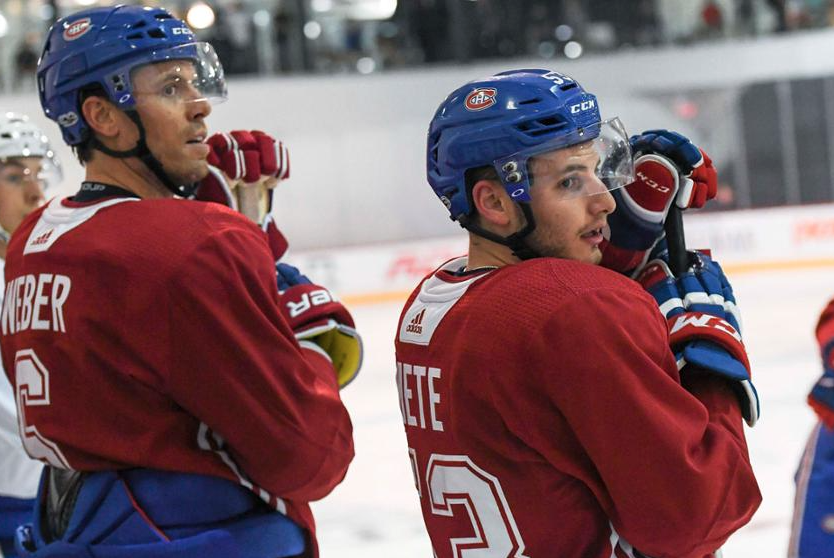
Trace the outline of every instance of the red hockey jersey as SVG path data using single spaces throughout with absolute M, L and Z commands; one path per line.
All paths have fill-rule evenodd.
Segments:
M 454 275 L 467 261 L 463 258 L 450 262 L 420 284 L 404 306 L 396 340 L 397 382 L 408 447 L 424 519 L 437 558 L 472 556 L 496 558 L 605 558 L 647 555 L 657 558 L 700 558 L 709 555 L 750 519 L 762 499 L 749 462 L 738 403 L 721 380 L 690 373 L 684 390 L 668 340 L 667 328 L 654 300 L 633 281 L 601 267 L 556 258 L 540 258 L 490 271 Z
M 16 391 L 24 443 L 29 454 L 53 465 L 85 471 L 138 467 L 214 475 L 242 484 L 313 532 L 313 519 L 307 502 L 324 497 L 342 480 L 353 455 L 351 422 L 339 395 L 333 365 L 316 351 L 301 349 L 280 312 L 273 259 L 262 231 L 243 216 L 217 204 L 170 199 L 109 198 L 86 204 L 57 199 L 27 218 L 10 241 L 6 264 L 7 291 L 2 311 L 2 351 L 4 367 Z

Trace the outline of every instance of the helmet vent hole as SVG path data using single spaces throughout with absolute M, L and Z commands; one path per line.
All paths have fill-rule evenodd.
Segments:
M 438 161 L 439 153 L 439 137 L 435 137 L 431 143 L 429 150 L 432 162 L 436 163 Z
M 165 32 L 160 29 L 152 29 L 147 32 L 148 36 L 152 38 L 158 39 L 162 39 L 166 38 L 166 36 Z
M 158 13 L 154 15 L 157 20 L 161 20 L 172 19 L 171 15 L 167 13 Z
M 126 36 L 127 40 L 134 40 L 141 39 L 144 35 L 140 32 L 136 33 L 133 33 Z
M 529 120 L 518 124 L 517 129 L 530 137 L 537 137 L 553 133 L 564 127 L 565 123 L 559 118 L 555 116 L 550 116 L 537 119 Z
M 529 99 L 522 101 L 518 102 L 518 105 L 526 105 L 533 104 L 541 102 L 542 99 L 540 97 L 536 97 L 536 98 Z
M 565 91 L 572 89 L 577 87 L 577 83 L 573 82 L 574 83 L 568 83 L 564 85 L 560 86 L 560 90 Z
M 146 26 L 147 24 L 145 20 L 140 20 L 140 21 L 134 24 L 129 28 L 133 29 L 138 29 Z

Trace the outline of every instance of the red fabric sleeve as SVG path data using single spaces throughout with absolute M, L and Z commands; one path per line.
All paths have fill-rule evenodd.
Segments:
M 291 500 L 310 501 L 325 497 L 343 478 L 353 455 L 352 428 L 348 414 L 340 399 L 334 369 L 328 360 L 314 351 L 301 349 L 280 312 L 273 259 L 263 235 L 257 228 L 238 225 L 216 230 L 181 264 L 181 272 L 170 287 L 170 306 L 168 314 L 173 334 L 171 350 L 175 370 L 186 371 L 168 378 L 166 387 L 179 404 L 224 438 L 229 453 L 238 467 L 258 485 L 274 495 Z
M 816 329 L 816 335 L 821 351 L 834 339 L 834 300 L 831 300 L 820 316 Z M 832 363 L 825 362 L 826 367 Z
M 749 521 L 762 499 L 748 458 L 740 411 L 732 393 L 719 381 L 698 377 L 688 380 L 691 393 L 681 386 L 674 357 L 668 346 L 667 328 L 654 302 L 645 293 L 615 289 L 584 291 L 561 304 L 545 322 L 544 334 L 530 337 L 530 369 L 541 371 L 529 377 L 529 391 L 539 392 L 523 402 L 527 409 L 514 409 L 504 415 L 520 417 L 514 429 L 558 467 L 575 475 L 591 489 L 620 535 L 642 552 L 657 558 L 700 558 L 718 549 L 733 532 Z M 581 468 L 561 461 L 544 417 L 552 415 L 554 406 L 570 424 L 579 453 L 584 453 L 590 463 Z M 553 369 L 543 369 L 534 362 L 553 362 Z

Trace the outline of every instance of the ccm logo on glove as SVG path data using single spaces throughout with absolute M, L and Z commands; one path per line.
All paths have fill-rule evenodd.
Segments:
M 655 180 L 649 177 L 646 173 L 639 169 L 636 173 L 636 177 L 649 187 L 652 189 L 656 190 L 663 194 L 668 194 L 671 190 L 670 186 L 665 186 L 659 183 Z
M 736 329 L 726 321 L 718 317 L 707 314 L 689 313 L 670 319 L 671 324 L 669 328 L 670 338 L 675 338 L 677 333 L 690 328 L 705 328 L 722 331 L 728 334 L 740 343 L 742 342 L 741 336 Z M 690 337 L 691 333 L 684 337 Z

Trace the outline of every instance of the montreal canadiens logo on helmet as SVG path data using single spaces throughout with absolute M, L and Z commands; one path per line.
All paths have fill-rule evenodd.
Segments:
M 483 110 L 495 104 L 496 103 L 497 89 L 493 88 L 477 88 L 470 93 L 466 98 L 465 103 L 465 109 L 472 111 L 478 111 Z
M 92 28 L 91 19 L 88 17 L 70 23 L 66 23 L 63 33 L 63 38 L 67 41 L 76 40 L 85 34 Z

